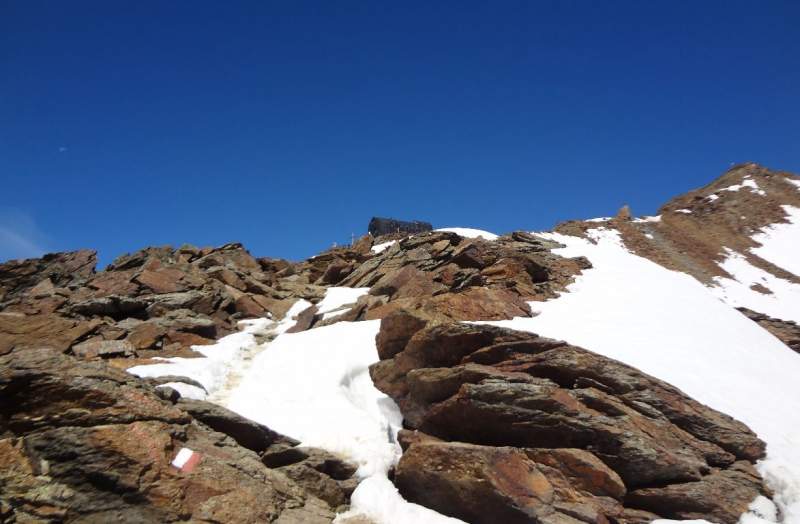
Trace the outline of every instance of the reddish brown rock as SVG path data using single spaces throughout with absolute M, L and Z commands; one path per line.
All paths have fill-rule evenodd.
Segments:
M 47 254 L 40 258 L 21 260 L 13 260 L 0 264 L 0 301 L 7 300 L 24 292 L 48 278 L 57 287 L 64 287 L 71 283 L 81 282 L 93 275 L 97 260 L 95 251 L 89 250 L 81 250 L 72 252 Z
M 409 501 L 418 503 L 447 515 L 477 524 L 502 522 L 511 524 L 536 522 L 555 512 L 552 505 L 554 498 L 553 488 L 545 477 L 523 451 L 511 448 L 500 448 L 453 443 L 425 442 L 411 445 L 406 451 L 396 469 L 395 482 L 402 495 Z
M 606 496 L 620 500 L 626 495 L 626 487 L 619 475 L 591 453 L 581 449 L 560 448 L 556 449 L 527 449 L 526 452 L 529 458 L 539 464 L 548 466 L 556 469 L 564 475 L 574 487 L 597 496 Z
M 166 333 L 166 329 L 154 322 L 142 322 L 132 329 L 127 339 L 135 349 L 150 349 L 156 347 Z
M 265 310 L 258 302 L 248 295 L 242 295 L 235 300 L 235 310 L 240 313 L 245 317 L 252 318 L 265 316 Z
M 632 506 L 651 511 L 667 518 L 681 520 L 706 519 L 715 522 L 734 523 L 739 521 L 740 516 L 748 510 L 748 506 L 757 496 L 767 494 L 759 474 L 750 463 L 741 460 L 728 469 L 716 471 L 704 477 L 700 481 L 636 490 L 630 493 L 626 499 L 626 503 Z
M 72 347 L 72 353 L 76 356 L 83 359 L 102 358 L 114 358 L 135 356 L 135 351 L 133 346 L 129 341 L 123 340 L 92 340 L 77 344 Z
M 101 362 L 83 362 L 51 350 L 33 349 L 0 357 L 0 396 L 3 400 L 3 417 L 0 421 L 0 479 L 4 517 L 8 521 L 87 522 L 164 522 L 187 521 L 224 522 L 330 522 L 334 516 L 334 508 L 282 471 L 265 467 L 258 454 L 211 427 L 242 437 L 244 427 L 265 437 L 258 447 L 294 444 L 264 427 L 252 427 L 220 407 L 176 405 L 162 399 L 150 386 Z M 193 458 L 182 469 L 171 464 L 182 449 L 190 450 Z M 311 450 L 299 466 L 325 471 L 321 461 L 313 459 Z M 337 480 L 320 473 L 316 486 L 327 479 L 338 487 Z M 347 503 L 347 490 L 343 488 L 335 502 Z M 219 421 L 234 418 L 233 426 Z
M 408 342 L 415 333 L 425 327 L 428 322 L 403 310 L 396 310 L 385 317 L 381 322 L 381 328 L 376 338 L 376 345 L 379 357 L 382 360 L 390 358 L 399 352 L 403 350 Z
M 765 491 L 761 480 L 751 467 L 749 477 L 741 474 L 742 466 L 764 456 L 764 444 L 743 424 L 693 400 L 675 388 L 626 365 L 562 342 L 492 326 L 444 323 L 417 330 L 403 348 L 370 368 L 376 387 L 394 398 L 403 412 L 406 425 L 446 442 L 431 444 L 426 438 L 407 441 L 408 450 L 398 467 L 398 487 L 412 499 L 474 522 L 498 513 L 481 513 L 462 501 L 472 498 L 491 499 L 509 513 L 508 520 L 521 511 L 533 521 L 550 519 L 555 512 L 585 522 L 643 522 L 659 516 L 687 516 L 733 523 L 757 494 Z M 497 466 L 462 451 L 455 441 L 480 445 L 484 456 L 493 456 L 491 449 L 519 449 L 548 481 L 554 495 L 547 501 L 537 499 L 535 512 L 519 510 L 526 505 L 499 489 L 493 479 Z M 692 498 L 704 490 L 710 494 L 722 484 L 722 479 L 737 486 L 728 490 L 728 515 L 713 504 L 698 505 Z M 516 461 L 510 478 L 527 474 L 531 466 Z M 443 467 L 417 471 L 422 462 Z M 471 463 L 483 464 L 477 471 L 467 468 Z M 658 506 L 665 499 L 669 506 Z
M 318 309 L 316 305 L 312 305 L 297 315 L 295 324 L 287 330 L 287 333 L 296 333 L 310 329 L 315 322 Z
M 444 286 L 433 281 L 433 275 L 419 270 L 414 267 L 409 265 L 398 270 L 387 273 L 376 282 L 370 290 L 370 295 L 387 295 L 392 299 L 396 299 L 420 297 L 428 297 L 437 294 L 446 290 Z
M 177 269 L 165 268 L 157 270 L 146 270 L 135 277 L 136 281 L 152 290 L 155 293 L 172 293 L 184 290 L 184 286 L 180 282 L 183 272 Z
M 87 284 L 89 287 L 97 290 L 95 296 L 119 295 L 123 296 L 136 294 L 139 289 L 139 285 L 132 280 L 136 273 L 134 270 L 125 270 L 121 271 L 107 271 L 99 273 L 92 278 Z
M 208 270 L 209 276 L 218 280 L 224 284 L 228 285 L 242 291 L 247 290 L 247 286 L 243 280 L 233 271 L 229 269 L 221 267 L 213 267 Z
M 0 313 L 0 354 L 5 354 L 14 349 L 28 348 L 46 346 L 62 351 L 66 351 L 74 344 L 93 331 L 100 325 L 100 321 L 91 321 L 87 322 L 72 320 L 54 314 L 29 316 L 10 313 Z
M 366 319 L 379 319 L 385 317 L 394 311 L 402 309 L 412 312 L 416 315 L 426 319 L 442 321 L 451 320 L 503 320 L 523 316 L 530 316 L 530 306 L 513 292 L 501 289 L 472 287 L 457 293 L 444 293 L 431 297 L 397 299 L 375 308 L 367 312 Z

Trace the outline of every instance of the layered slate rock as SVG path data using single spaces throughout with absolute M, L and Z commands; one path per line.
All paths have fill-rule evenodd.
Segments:
M 290 522 L 331 522 L 337 509 L 343 509 L 355 484 L 355 467 L 322 450 L 296 448 L 296 442 L 220 407 L 203 402 L 178 400 L 176 392 L 163 388 L 158 390 L 100 361 L 86 362 L 50 349 L 28 349 L 0 357 L 0 504 L 3 522 Z M 284 457 L 278 465 L 274 459 L 277 454 Z
M 541 300 L 554 297 L 583 270 L 591 266 L 585 258 L 564 258 L 551 252 L 561 245 L 520 231 L 491 242 L 482 238 L 468 239 L 451 232 L 437 231 L 402 238 L 388 248 L 355 267 L 338 285 L 370 288 L 370 295 L 359 300 L 345 320 L 352 320 L 384 318 L 395 310 L 404 309 L 431 320 L 496 320 L 531 315 L 527 300 Z
M 371 251 L 372 246 L 388 237 L 363 236 L 351 246 L 333 248 L 299 263 L 251 256 L 240 244 L 232 243 L 216 248 L 179 247 L 151 247 L 118 258 L 103 271 L 95 271 L 96 257 L 93 251 L 53 254 L 37 259 L 0 263 L 0 355 L 17 348 L 49 347 L 90 359 L 148 358 L 156 356 L 195 356 L 190 347 L 204 345 L 235 331 L 239 319 L 270 316 L 281 319 L 296 301 L 302 299 L 317 304 L 330 286 L 371 287 L 370 294 L 339 315 L 322 316 L 314 308 L 303 311 L 294 332 L 337 322 L 382 318 L 399 309 L 412 310 L 427 319 L 496 320 L 531 315 L 527 300 L 552 298 L 590 264 L 583 258 L 568 259 L 550 252 L 561 245 L 527 233 L 516 232 L 493 241 L 464 238 L 453 232 L 426 232 L 416 234 L 394 233 L 395 244 L 378 254 Z
M 192 246 L 148 248 L 118 258 L 103 271 L 95 272 L 96 258 L 94 251 L 81 251 L 48 255 L 41 258 L 0 264 L 0 354 L 19 348 L 50 347 L 86 358 L 108 358 L 191 355 L 188 349 L 193 345 L 209 344 L 218 338 L 235 331 L 237 321 L 244 318 L 272 316 L 280 319 L 297 299 L 317 301 L 324 297 L 325 287 L 313 284 L 306 269 L 303 275 L 294 274 L 294 266 L 286 261 L 254 258 L 239 244 L 228 244 L 218 248 L 197 248 Z
M 407 427 L 419 433 L 401 438 L 407 450 L 398 466 L 395 481 L 403 496 L 439 511 L 473 522 L 490 522 L 500 514 L 504 522 L 644 522 L 657 518 L 704 518 L 715 522 L 734 523 L 757 495 L 768 494 L 752 463 L 765 455 L 765 445 L 745 425 L 694 400 L 676 388 L 624 364 L 563 342 L 493 326 L 447 323 L 424 326 L 399 313 L 384 319 L 376 341 L 381 359 L 370 371 L 377 388 L 391 396 L 401 407 Z M 714 498 L 701 503 L 696 498 L 701 495 Z

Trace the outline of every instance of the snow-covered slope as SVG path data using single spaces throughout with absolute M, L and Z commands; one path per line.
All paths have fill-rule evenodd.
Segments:
M 778 512 L 767 498 L 754 501 L 753 511 L 742 517 L 742 524 L 779 520 L 791 524 L 800 524 L 800 395 L 794 383 L 800 374 L 800 357 L 776 338 L 733 308 L 740 305 L 783 319 L 800 321 L 800 286 L 754 266 L 741 253 L 731 250 L 720 266 L 734 278 L 716 278 L 709 284 L 631 253 L 610 221 L 593 221 L 584 238 L 555 233 L 539 234 L 567 246 L 553 252 L 567 257 L 584 256 L 593 264 L 555 300 L 529 303 L 536 316 L 494 323 L 563 340 L 632 365 L 676 386 L 694 398 L 749 425 L 768 445 L 767 456 L 758 467 L 775 494 Z M 206 390 L 180 383 L 169 384 L 187 397 L 208 399 L 302 442 L 340 454 L 358 465 L 361 482 L 351 498 L 351 510 L 339 518 L 362 515 L 378 523 L 433 522 L 460 522 L 403 500 L 386 475 L 401 455 L 395 437 L 403 418 L 393 401 L 373 386 L 367 368 L 379 359 L 374 344 L 380 321 L 343 322 L 293 334 L 285 332 L 294 324 L 293 318 L 311 304 L 300 299 L 280 323 L 266 318 L 244 322 L 244 331 L 224 338 L 214 345 L 194 348 L 207 357 L 202 359 L 169 359 L 160 364 L 131 368 L 131 372 L 141 376 L 183 375 L 196 379 Z M 752 238 L 760 244 L 751 252 L 789 272 L 797 273 L 800 256 L 800 209 L 787 207 L 789 222 L 764 228 Z M 339 314 L 368 292 L 368 288 L 333 288 L 317 306 L 325 319 Z M 495 240 L 498 236 L 478 229 L 448 228 L 462 236 Z M 755 283 L 768 288 L 769 295 L 752 288 Z M 373 253 L 389 247 L 388 242 L 374 247 Z M 658 223 L 653 218 L 632 223 Z
M 782 206 L 787 215 L 787 222 L 775 224 L 766 228 L 752 238 L 762 246 L 751 249 L 752 252 L 774 264 L 796 275 L 800 275 L 800 235 L 800 208 L 792 206 Z
M 568 247 L 556 251 L 565 256 L 587 256 L 593 265 L 556 300 L 529 303 L 539 314 L 533 318 L 519 318 L 497 324 L 564 340 L 629 364 L 675 385 L 694 398 L 748 424 L 768 445 L 767 458 L 759 464 L 759 469 L 774 490 L 786 522 L 800 522 L 800 392 L 796 386 L 800 370 L 800 358 L 780 341 L 710 293 L 709 289 L 688 275 L 668 270 L 646 259 L 632 254 L 622 245 L 617 232 L 602 228 L 588 231 L 594 241 L 557 234 L 544 234 Z
M 715 277 L 715 285 L 711 288 L 715 295 L 728 304 L 735 307 L 743 306 L 779 319 L 800 322 L 800 285 L 755 266 L 741 253 L 726 248 L 726 256 L 719 266 L 734 278 Z M 750 252 L 794 275 L 800 275 L 800 208 L 789 206 L 782 206 L 787 216 L 787 222 L 772 224 L 751 237 L 759 246 L 750 249 Z
M 132 367 L 128 371 L 141 377 L 184 376 L 198 381 L 205 389 L 177 382 L 166 384 L 189 398 L 207 399 L 300 441 L 302 446 L 317 447 L 333 452 L 358 465 L 358 475 L 361 481 L 351 498 L 351 509 L 340 517 L 364 516 L 378 523 L 407 523 L 454 524 L 461 522 L 404 500 L 388 478 L 388 470 L 395 465 L 401 454 L 396 435 L 402 424 L 402 416 L 395 402 L 375 388 L 369 376 L 368 367 L 379 360 L 374 340 L 381 321 L 343 322 L 294 334 L 285 333 L 294 324 L 293 317 L 312 304 L 300 299 L 281 322 L 264 319 L 243 322 L 243 331 L 223 338 L 212 346 L 194 346 L 207 358 L 170 358 L 159 364 Z M 318 310 L 323 313 L 339 309 L 365 293 L 364 288 L 328 288 Z M 275 339 L 258 344 L 257 336 Z

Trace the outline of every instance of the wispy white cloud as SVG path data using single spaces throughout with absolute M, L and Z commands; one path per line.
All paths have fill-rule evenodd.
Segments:
M 69 150 L 67 146 L 61 146 L 58 148 L 58 152 L 61 153 L 63 153 Z
M 0 209 L 0 261 L 38 257 L 48 252 L 46 236 L 37 226 L 32 217 L 24 212 Z

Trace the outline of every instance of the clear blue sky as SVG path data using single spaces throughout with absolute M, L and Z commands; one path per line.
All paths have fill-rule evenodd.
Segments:
M 667 198 L 710 181 L 734 162 L 751 161 L 800 172 L 800 3 L 795 1 L 633 1 L 413 2 L 349 1 L 213 2 L 4 0 L 0 10 L 0 259 L 87 247 L 99 249 L 102 262 L 147 245 L 192 243 L 205 246 L 240 240 L 255 254 L 301 259 L 364 231 L 371 215 L 428 220 L 436 226 L 477 227 L 497 232 L 549 228 L 561 220 L 608 215 L 627 202 L 636 214 L 652 214 Z

